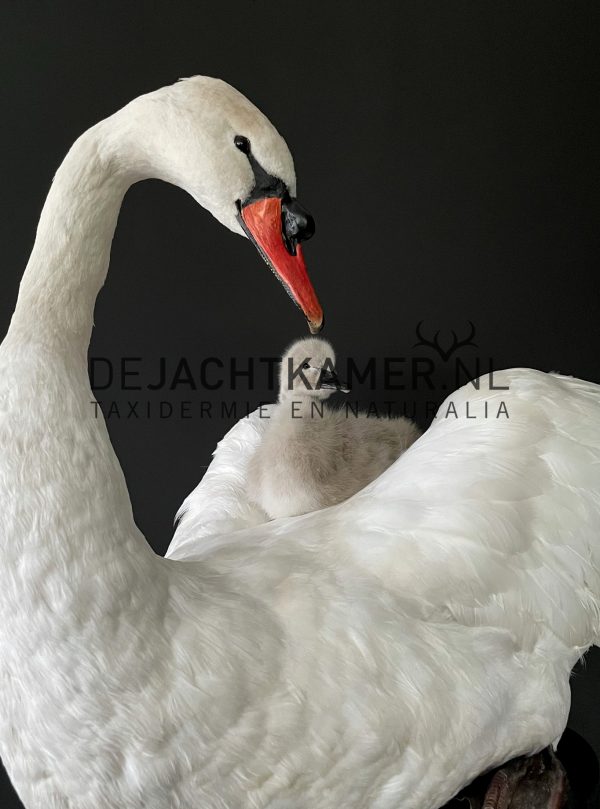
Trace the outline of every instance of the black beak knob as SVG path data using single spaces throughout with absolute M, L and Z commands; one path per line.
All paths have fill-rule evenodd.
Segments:
M 315 223 L 313 218 L 296 199 L 289 198 L 282 201 L 282 230 L 288 251 L 294 255 L 296 246 L 300 242 L 308 240 L 314 235 L 315 229 Z

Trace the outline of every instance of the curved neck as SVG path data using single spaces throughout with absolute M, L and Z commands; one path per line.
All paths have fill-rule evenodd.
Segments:
M 54 344 L 67 343 L 71 349 L 77 344 L 86 349 L 90 339 L 95 300 L 107 274 L 111 243 L 123 197 L 128 187 L 138 178 L 124 169 L 114 152 L 107 148 L 106 133 L 110 130 L 109 119 L 89 130 L 76 141 L 58 170 L 41 214 L 34 246 L 21 283 L 17 304 L 11 324 L 10 332 L 26 338 Z

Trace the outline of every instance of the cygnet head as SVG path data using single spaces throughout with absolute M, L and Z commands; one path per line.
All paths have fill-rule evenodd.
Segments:
M 327 398 L 337 390 L 345 393 L 349 392 L 349 388 L 339 381 L 335 369 L 335 353 L 329 342 L 319 338 L 306 338 L 297 341 L 290 346 L 282 356 L 280 372 L 280 385 L 279 400 L 301 397 L 309 397 L 322 400 Z

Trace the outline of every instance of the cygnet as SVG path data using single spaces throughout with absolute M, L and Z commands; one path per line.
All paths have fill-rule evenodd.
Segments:
M 378 417 L 331 407 L 324 401 L 335 391 L 348 392 L 348 388 L 338 380 L 335 370 L 335 355 L 331 345 L 321 338 L 307 338 L 295 342 L 282 357 L 278 403 L 271 409 L 270 420 L 263 439 L 249 464 L 247 492 L 250 499 L 259 505 L 270 518 L 295 516 L 339 503 L 363 488 L 388 468 L 420 436 L 420 429 L 405 417 Z

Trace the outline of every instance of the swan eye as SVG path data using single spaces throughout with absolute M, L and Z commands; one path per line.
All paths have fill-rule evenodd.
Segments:
M 310 364 L 307 362 L 306 362 L 302 365 L 302 369 L 307 370 L 310 368 Z
M 234 139 L 234 145 L 241 151 L 245 154 L 250 154 L 250 143 L 248 139 L 244 136 L 236 135 Z

